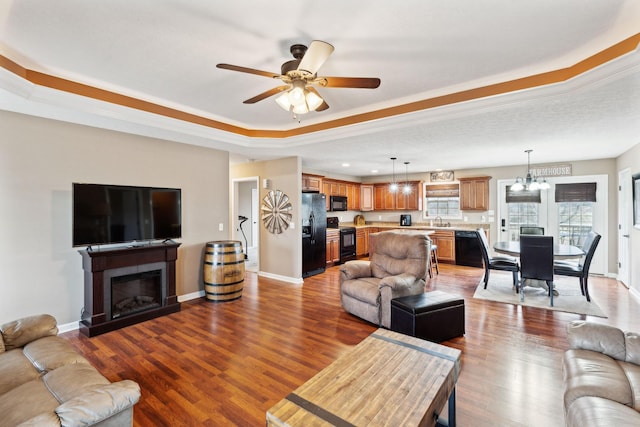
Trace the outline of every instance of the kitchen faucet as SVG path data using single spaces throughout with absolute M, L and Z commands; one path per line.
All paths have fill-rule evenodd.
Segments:
M 437 216 L 435 219 L 436 225 L 441 227 L 443 227 L 444 226 L 443 221 L 441 216 Z M 438 220 L 440 221 L 439 225 L 438 224 Z

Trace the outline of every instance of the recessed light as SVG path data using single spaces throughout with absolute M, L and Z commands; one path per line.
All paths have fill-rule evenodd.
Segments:
M 345 167 L 350 167 L 350 164 L 348 163 L 342 163 L 342 166 Z
M 374 173 L 374 174 L 379 172 L 379 171 L 375 169 L 370 171 L 372 172 L 370 173 Z

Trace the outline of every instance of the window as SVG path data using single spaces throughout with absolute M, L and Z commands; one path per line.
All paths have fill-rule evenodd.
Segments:
M 596 192 L 597 186 L 595 182 L 586 182 L 584 183 L 556 184 L 555 192 L 555 200 L 557 204 L 558 214 L 558 227 L 560 243 L 578 246 L 582 246 L 584 239 L 587 234 L 593 227 L 593 219 L 594 205 L 596 201 Z
M 459 183 L 433 184 L 428 184 L 424 183 L 425 205 L 425 209 L 423 214 L 424 218 L 434 218 L 438 217 L 447 218 L 454 218 L 458 219 L 462 217 L 460 207 Z
M 539 222 L 539 203 L 533 203 L 527 202 L 523 203 L 517 202 L 508 203 L 508 222 L 507 229 L 508 227 L 509 240 L 514 241 L 519 241 L 520 231 L 520 226 L 538 226 Z

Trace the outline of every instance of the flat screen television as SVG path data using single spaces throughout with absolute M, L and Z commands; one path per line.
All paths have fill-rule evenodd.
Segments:
M 73 183 L 73 227 L 73 246 L 85 246 L 181 238 L 181 189 L 80 183 Z

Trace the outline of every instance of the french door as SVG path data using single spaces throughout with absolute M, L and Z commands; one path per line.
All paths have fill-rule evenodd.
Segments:
M 544 227 L 545 234 L 554 236 L 554 242 L 581 246 L 585 235 L 592 229 L 602 236 L 600 243 L 592 261 L 590 272 L 598 274 L 604 274 L 608 272 L 607 248 L 608 244 L 608 177 L 603 174 L 593 176 L 579 176 L 546 178 L 552 188 L 541 191 L 540 203 L 507 203 L 507 187 L 515 182 L 511 180 L 498 180 L 498 230 L 497 239 L 503 241 L 519 241 L 519 235 L 520 225 L 531 225 Z M 569 202 L 555 203 L 555 184 L 585 183 L 586 182 L 596 182 L 596 202 Z

